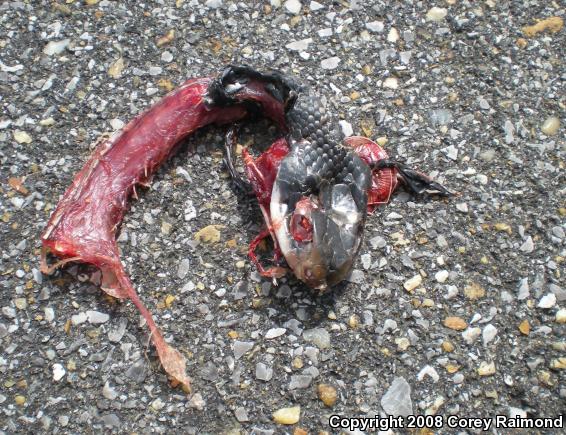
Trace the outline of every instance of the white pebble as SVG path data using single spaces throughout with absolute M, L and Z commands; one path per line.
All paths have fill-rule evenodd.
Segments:
M 91 310 L 89 310 L 85 312 L 89 322 L 89 323 L 94 324 L 100 324 L 105 323 L 109 320 L 109 316 L 108 314 L 97 311 Z
M 344 120 L 340 120 L 339 123 L 340 126 L 345 137 L 348 137 L 353 135 L 353 130 L 352 125 L 348 122 Z
M 54 364 L 52 369 L 53 371 L 53 378 L 55 381 L 59 381 L 60 380 L 64 377 L 66 372 L 64 368 L 61 364 Z
M 446 8 L 434 7 L 433 7 L 427 12 L 426 16 L 429 21 L 440 21 L 444 19 L 447 15 L 448 12 Z
M 372 21 L 374 22 L 369 22 L 365 24 L 366 27 L 369 31 L 374 32 L 376 33 L 381 32 L 384 30 L 384 26 L 383 22 L 377 21 Z
M 495 327 L 491 324 L 489 324 L 485 326 L 485 327 L 482 334 L 483 345 L 485 346 L 490 342 L 496 337 L 498 331 L 496 327 Z
M 205 4 L 208 8 L 212 9 L 216 9 L 222 6 L 223 2 L 223 0 L 207 0 Z
M 531 236 L 528 236 L 525 240 L 523 244 L 521 245 L 520 250 L 525 253 L 532 253 L 534 250 L 534 244 L 533 240 Z
M 51 322 L 54 320 L 55 316 L 54 309 L 50 307 L 45 307 L 44 310 L 45 321 Z
M 109 122 L 111 126 L 114 130 L 118 130 L 122 129 L 125 124 L 123 121 L 117 118 L 115 118 L 109 121 Z
M 171 52 L 167 51 L 164 51 L 161 56 L 161 60 L 168 63 L 172 61 L 173 60 L 173 56 Z
M 266 340 L 267 339 L 271 339 L 279 337 L 285 334 L 287 330 L 284 328 L 270 328 L 265 335 Z
M 49 56 L 51 56 L 62 53 L 68 46 L 70 43 L 70 39 L 62 39 L 64 40 L 56 41 L 51 41 L 44 47 L 43 52 L 45 54 Z
M 311 1 L 309 6 L 311 11 L 316 11 L 321 9 L 324 8 L 324 5 L 313 0 L 314 1 Z
M 388 41 L 393 43 L 397 42 L 399 38 L 399 34 L 396 28 L 392 27 L 389 32 L 387 38 Z
M 425 377 L 425 376 L 429 376 L 435 384 L 439 380 L 439 376 L 437 372 L 432 366 L 428 365 L 421 369 L 417 376 L 417 379 L 422 382 Z
M 72 316 L 71 319 L 72 324 L 75 326 L 79 325 L 86 322 L 88 318 L 86 313 L 82 312 Z
M 481 334 L 481 328 L 477 327 L 471 327 L 473 328 L 468 328 L 464 331 L 462 332 L 462 336 L 465 342 L 469 345 L 473 344 Z
M 284 5 L 287 10 L 288 11 L 292 14 L 297 15 L 300 13 L 302 6 L 301 2 L 297 0 L 287 0 Z
M 312 38 L 305 38 L 307 39 L 297 40 L 299 41 L 294 41 L 286 45 L 286 46 L 289 50 L 298 51 L 302 51 L 306 50 L 311 42 L 313 41 Z
M 449 276 L 449 272 L 446 270 L 441 270 L 435 274 L 435 280 L 440 283 L 444 283 L 448 278 Z
M 329 69 L 334 69 L 338 66 L 341 61 L 341 59 L 340 58 L 335 56 L 335 57 L 328 58 L 321 61 L 321 67 L 324 69 L 331 70 Z
M 542 308 L 545 309 L 554 307 L 556 303 L 556 297 L 553 293 L 549 293 L 541 298 L 537 306 L 538 308 Z
M 397 89 L 398 87 L 398 79 L 395 77 L 387 77 L 383 82 L 383 87 L 391 89 Z

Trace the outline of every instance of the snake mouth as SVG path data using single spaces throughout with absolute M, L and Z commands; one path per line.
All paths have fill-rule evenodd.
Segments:
M 304 195 L 299 197 L 289 196 L 284 183 L 275 183 L 271 198 L 270 211 L 273 222 L 278 222 L 274 229 L 278 244 L 289 266 L 298 278 L 312 288 L 323 291 L 343 280 L 350 271 L 360 246 L 364 214 L 357 211 L 357 206 L 347 186 L 339 184 L 326 187 L 316 194 Z

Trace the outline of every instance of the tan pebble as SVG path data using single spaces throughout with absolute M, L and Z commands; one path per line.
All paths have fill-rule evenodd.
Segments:
M 385 136 L 381 136 L 383 137 L 379 137 L 376 139 L 376 143 L 381 146 L 385 146 L 387 144 L 388 140 L 389 139 Z
M 212 244 L 217 243 L 220 239 L 221 234 L 219 230 L 225 227 L 222 225 L 209 225 L 199 230 L 194 236 L 194 239 L 200 242 Z
M 292 367 L 295 369 L 301 369 L 304 365 L 304 364 L 303 360 L 299 357 L 295 357 L 292 361 Z
M 76 362 L 74 359 L 70 359 L 67 363 L 66 366 L 68 371 L 72 372 L 76 370 Z
M 485 392 L 485 396 L 492 399 L 496 399 L 498 398 L 498 394 L 496 390 L 490 390 Z
M 521 333 L 528 336 L 530 332 L 530 325 L 528 320 L 526 319 L 525 319 L 519 324 L 518 328 Z
M 21 144 L 24 143 L 28 143 L 28 144 L 32 142 L 32 138 L 27 132 L 19 130 L 15 130 L 13 133 L 13 136 L 16 141 L 17 142 Z
M 473 282 L 464 288 L 464 293 L 467 298 L 471 300 L 474 300 L 479 299 L 484 297 L 486 293 L 485 289 L 478 284 L 478 283 Z
M 519 48 L 523 49 L 527 47 L 528 43 L 528 41 L 524 38 L 519 38 L 516 40 L 516 44 Z
M 168 92 L 169 92 L 175 88 L 175 85 L 170 81 L 172 80 L 162 78 L 158 80 L 157 84 L 160 88 L 164 89 Z
M 464 330 L 467 328 L 467 324 L 462 318 L 454 316 L 450 316 L 450 317 L 445 318 L 443 324 L 448 328 L 459 331 Z
M 169 223 L 165 221 L 163 221 L 161 225 L 161 230 L 162 234 L 167 235 L 169 235 L 170 234 L 172 229 L 172 225 Z
M 566 309 L 560 309 L 556 314 L 556 315 L 555 319 L 557 323 L 563 324 L 566 323 Z
M 454 345 L 449 341 L 443 341 L 441 346 L 443 351 L 449 353 L 454 351 Z
M 554 385 L 554 381 L 550 372 L 544 370 L 539 372 L 537 376 L 539 381 L 540 382 L 548 386 L 552 386 Z
M 564 22 L 562 18 L 557 16 L 553 16 L 539 21 L 536 24 L 528 26 L 523 26 L 522 30 L 526 37 L 533 37 L 540 33 L 548 30 L 553 33 L 556 33 L 562 29 L 564 25 Z
M 289 425 L 295 424 L 299 421 L 300 417 L 300 406 L 295 406 L 293 407 L 283 408 L 276 411 L 272 414 L 273 419 L 275 423 Z
M 159 47 L 165 46 L 173 41 L 175 37 L 175 31 L 174 29 L 170 29 L 165 35 L 158 38 L 155 44 Z
M 245 261 L 241 260 L 236 262 L 236 267 L 239 269 L 241 269 L 245 267 Z
M 357 91 L 353 91 L 350 95 L 351 100 L 355 101 L 356 100 L 360 98 L 360 93 Z
M 49 117 L 49 118 L 44 119 L 40 121 L 39 120 L 39 125 L 44 126 L 51 126 L 55 124 L 55 121 L 53 117 Z
M 566 357 L 559 357 L 561 358 L 553 359 L 551 362 L 550 367 L 553 369 L 559 370 L 563 370 L 566 369 Z
M 305 429 L 298 427 L 294 429 L 293 434 L 294 435 L 308 435 L 308 431 L 305 430 Z
M 558 131 L 560 127 L 560 121 L 557 117 L 553 116 L 546 119 L 541 127 L 541 131 L 546 135 L 550 136 L 554 136 Z
M 233 339 L 235 339 L 239 338 L 239 335 L 237 331 L 232 330 L 228 332 L 228 336 Z
M 480 260 L 481 264 L 487 265 L 488 263 L 489 265 L 489 261 L 488 258 L 486 256 L 483 256 Z
M 100 0 L 85 0 L 86 5 L 96 5 L 99 1 Z
M 428 298 L 424 298 L 422 302 L 421 306 L 426 308 L 430 308 L 434 307 L 434 302 L 433 300 Z
M 395 343 L 397 346 L 399 350 L 404 351 L 410 346 L 410 341 L 405 337 L 395 338 Z
M 28 385 L 27 380 L 23 379 L 22 379 L 16 383 L 16 386 L 19 388 L 23 388 L 23 389 L 27 388 Z
M 372 67 L 368 64 L 366 64 L 362 69 L 362 73 L 367 76 L 368 75 L 370 75 L 372 71 Z
M 321 401 L 328 407 L 332 407 L 337 401 L 338 396 L 337 391 L 333 386 L 326 384 L 319 384 L 317 388 L 318 396 Z
M 460 366 L 453 364 L 450 363 L 445 366 L 446 371 L 450 374 L 453 374 L 457 372 L 460 368 Z
M 494 362 L 490 362 L 482 361 L 480 364 L 480 366 L 477 371 L 480 376 L 489 376 L 495 374 L 496 370 Z
M 332 320 L 336 320 L 337 318 L 336 313 L 334 311 L 330 310 L 327 315 L 328 319 Z
M 25 310 L 27 307 L 27 300 L 24 298 L 16 298 L 14 301 L 15 306 L 20 310 Z
M 26 397 L 21 395 L 16 395 L 15 397 L 15 401 L 16 405 L 21 406 L 23 406 L 26 402 Z
M 552 349 L 556 350 L 560 352 L 566 352 L 566 342 L 553 342 L 551 345 Z
M 409 293 L 413 292 L 416 288 L 420 286 L 422 282 L 422 277 L 419 273 L 408 280 L 403 284 L 403 286 Z
M 111 78 L 116 79 L 118 79 L 121 75 L 125 65 L 124 63 L 124 59 L 121 57 L 112 63 L 108 69 L 108 74 Z
M 503 231 L 508 233 L 509 234 L 513 233 L 512 232 L 511 226 L 509 224 L 499 222 L 501 223 L 496 223 L 494 226 L 497 231 Z
M 352 315 L 351 315 L 348 321 L 348 324 L 351 329 L 354 329 L 358 327 L 360 322 L 360 321 L 359 317 L 355 314 L 354 314 Z

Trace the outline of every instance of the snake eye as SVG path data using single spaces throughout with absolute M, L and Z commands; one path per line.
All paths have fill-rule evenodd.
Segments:
M 299 212 L 296 211 L 293 215 L 291 219 L 290 226 L 290 232 L 295 241 L 302 242 L 307 242 L 312 241 L 313 237 L 313 227 L 311 222 L 309 218 Z

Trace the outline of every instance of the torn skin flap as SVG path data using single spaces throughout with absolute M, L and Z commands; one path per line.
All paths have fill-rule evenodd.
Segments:
M 102 289 L 112 296 L 123 299 L 130 299 L 136 306 L 146 321 L 164 369 L 174 379 L 189 389 L 189 379 L 185 372 L 185 359 L 179 352 L 167 344 L 149 312 L 139 298 L 122 265 L 116 241 L 116 233 L 136 185 L 146 184 L 154 172 L 167 158 L 180 141 L 199 128 L 212 123 L 222 124 L 234 122 L 248 115 L 244 105 L 208 106 L 204 100 L 212 78 L 191 79 L 130 122 L 121 130 L 108 139 L 100 142 L 59 202 L 42 235 L 41 271 L 48 273 L 70 261 L 82 262 L 96 266 L 102 271 Z M 251 94 L 259 104 L 271 107 L 275 114 L 284 110 L 273 105 L 273 97 L 258 83 L 253 83 L 253 88 L 243 87 L 241 95 Z M 60 261 L 50 266 L 47 262 L 47 252 L 59 257 Z

